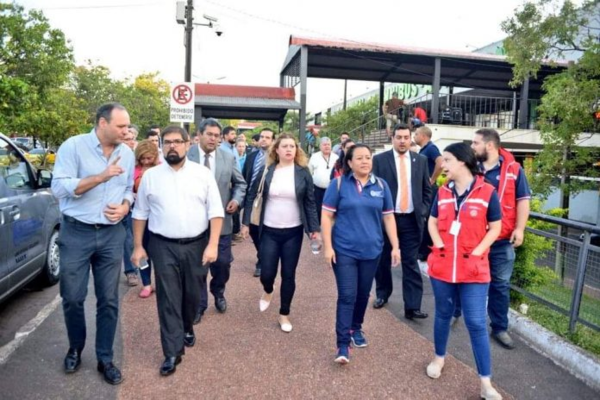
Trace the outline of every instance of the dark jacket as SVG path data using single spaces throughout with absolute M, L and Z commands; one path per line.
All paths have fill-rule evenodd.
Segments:
M 304 229 L 307 233 L 320 232 L 320 227 L 317 215 L 316 205 L 314 197 L 314 187 L 312 178 L 309 169 L 296 165 L 294 170 L 296 196 Z M 260 182 L 260 178 L 257 178 L 253 185 L 250 187 L 246 197 L 242 223 L 248 227 L 250 224 L 250 218 L 253 203 L 257 195 Z M 268 199 L 271 181 L 272 181 L 276 164 L 272 164 L 268 169 L 265 179 L 263 194 L 263 201 L 259 228 L 259 232 L 262 232 L 265 209 Z
M 432 199 L 432 190 L 429 177 L 427 158 L 414 152 L 409 152 L 411 163 L 411 181 L 412 197 L 415 213 L 418 218 L 416 219 L 419 231 L 422 232 L 425 224 L 425 219 L 429 214 L 430 207 Z M 378 154 L 373 158 L 373 173 L 387 182 L 392 194 L 392 199 L 396 205 L 398 191 L 398 172 L 396 168 L 395 154 L 393 149 L 388 151 Z
M 246 160 L 244 164 L 243 170 L 241 171 L 247 184 L 250 185 L 254 166 L 254 163 L 259 151 L 253 151 L 247 155 Z M 263 176 L 261 175 L 259 174 L 259 176 Z

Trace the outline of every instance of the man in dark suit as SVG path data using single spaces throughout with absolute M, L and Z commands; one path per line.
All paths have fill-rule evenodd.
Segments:
M 405 317 L 409 319 L 420 318 L 427 318 L 427 314 L 420 311 L 423 291 L 423 283 L 417 260 L 417 254 L 421 241 L 424 223 L 430 206 L 432 193 L 427 162 L 427 158 L 409 150 L 411 142 L 411 133 L 407 124 L 399 123 L 394 126 L 392 143 L 394 148 L 374 157 L 373 173 L 387 182 L 391 190 L 395 206 L 395 215 L 401 253 L 403 277 L 403 294 Z M 391 270 L 391 245 L 386 238 L 376 277 L 376 292 L 377 298 L 374 304 L 374 309 L 382 308 L 387 302 L 393 290 Z
M 274 132 L 268 128 L 264 128 L 260 133 L 258 150 L 247 155 L 247 156 L 242 173 L 249 189 L 256 179 L 261 179 L 268 155 L 268 150 L 274 140 Z M 260 277 L 261 271 L 259 252 L 260 245 L 259 238 L 259 230 L 258 226 L 250 224 L 249 232 L 254 244 L 257 254 L 257 259 L 256 268 L 254 273 L 254 277 Z
M 215 307 L 220 313 L 224 313 L 228 307 L 224 294 L 226 284 L 230 276 L 230 267 L 233 260 L 232 249 L 232 232 L 233 226 L 232 215 L 242 207 L 246 191 L 247 185 L 238 167 L 238 163 L 229 151 L 218 148 L 218 143 L 221 132 L 221 126 L 217 120 L 208 117 L 199 125 L 198 132 L 199 144 L 191 146 L 187 156 L 189 160 L 196 162 L 210 169 L 216 180 L 225 213 L 223 225 L 219 241 L 219 248 L 217 260 L 211 264 L 210 271 L 212 278 L 210 284 L 210 291 L 215 299 Z M 206 278 L 202 283 L 200 305 L 194 323 L 198 323 L 208 306 L 208 296 Z

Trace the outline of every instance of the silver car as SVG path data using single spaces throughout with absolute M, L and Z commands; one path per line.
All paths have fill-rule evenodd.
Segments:
M 59 265 L 58 234 L 60 223 L 60 215 L 58 203 L 50 191 L 51 173 L 43 170 L 38 170 L 30 164 L 24 155 L 7 136 L 0 134 L 0 302 L 31 281 L 37 279 L 48 286 L 58 283 L 60 272 Z

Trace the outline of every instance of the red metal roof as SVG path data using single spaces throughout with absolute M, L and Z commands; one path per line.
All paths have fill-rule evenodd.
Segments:
M 295 92 L 293 88 L 268 87 L 252 86 L 224 85 L 210 84 L 196 84 L 195 85 L 195 96 L 237 97 L 242 98 L 257 98 L 270 99 L 291 100 L 295 100 Z

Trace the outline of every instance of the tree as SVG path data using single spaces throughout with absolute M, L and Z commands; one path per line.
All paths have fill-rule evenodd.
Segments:
M 379 99 L 375 96 L 363 102 L 349 106 L 346 110 L 342 110 L 330 115 L 327 115 L 325 119 L 325 125 L 321 132 L 321 136 L 327 136 L 332 138 L 337 137 L 344 131 L 349 132 L 353 138 L 358 138 L 363 139 L 364 135 L 370 133 L 372 130 L 377 128 L 378 107 Z
M 504 43 L 508 58 L 513 65 L 513 85 L 518 85 L 531 76 L 535 77 L 545 58 L 572 60 L 568 68 L 547 78 L 543 85 L 544 94 L 538 107 L 540 132 L 544 147 L 537 157 L 532 185 L 534 192 L 546 197 L 556 185 L 556 177 L 560 177 L 560 188 L 563 192 L 563 208 L 567 208 L 569 196 L 589 187 L 598 186 L 593 181 L 570 178 L 574 176 L 597 177 L 599 172 L 593 165 L 597 160 L 597 149 L 579 146 L 588 139 L 597 127 L 594 116 L 600 95 L 600 42 L 598 38 L 600 31 L 600 0 L 585 0 L 578 9 L 571 1 L 545 0 L 527 1 L 512 17 L 503 22 L 502 27 L 508 36 Z
M 0 129 L 34 136 L 43 134 L 44 130 L 53 123 L 51 104 L 58 94 L 57 90 L 65 85 L 73 66 L 73 55 L 63 33 L 59 30 L 51 28 L 47 20 L 41 12 L 34 10 L 27 12 L 20 5 L 0 3 Z M 66 125 L 73 125 L 72 120 Z

